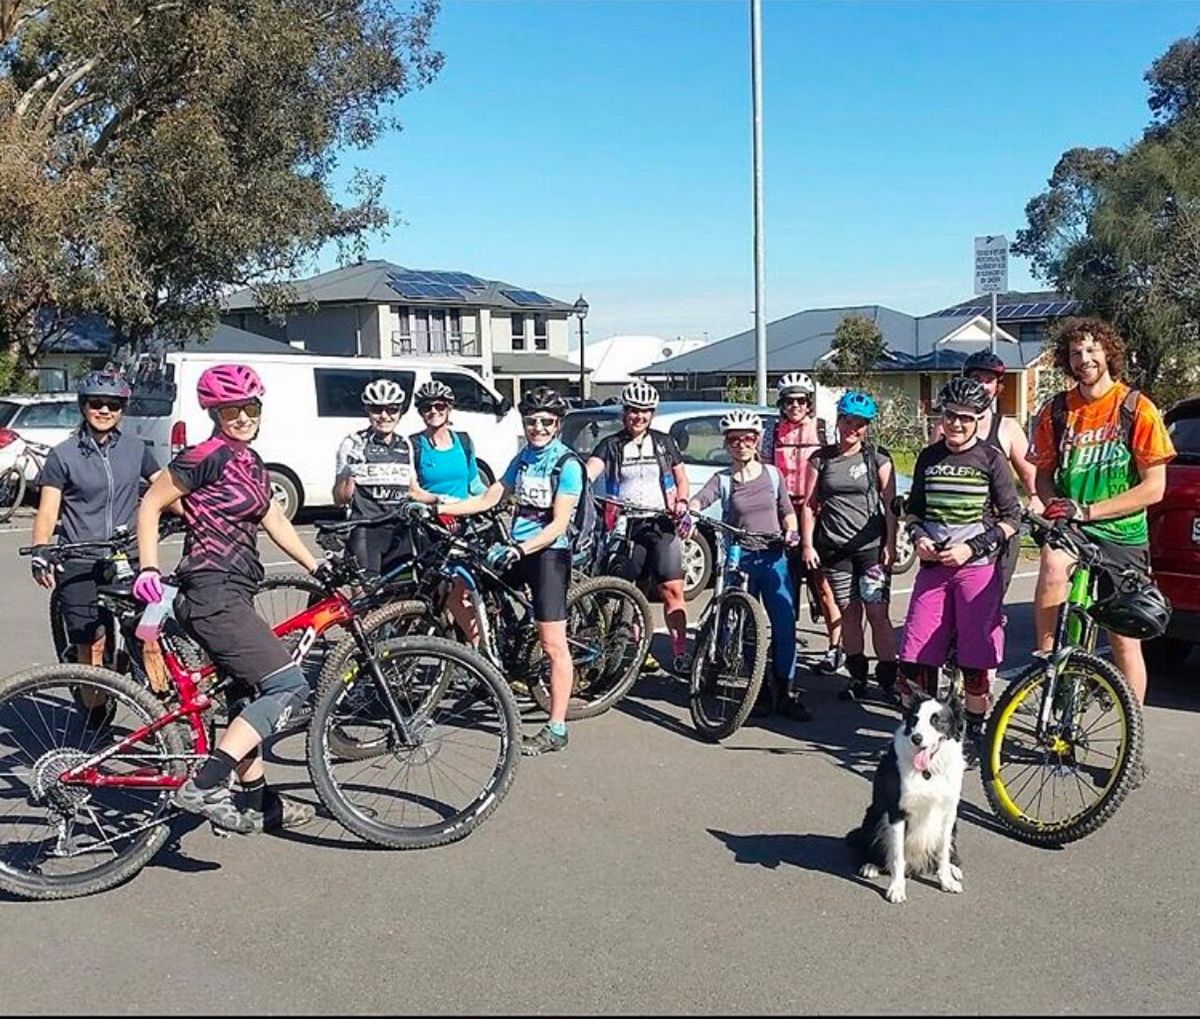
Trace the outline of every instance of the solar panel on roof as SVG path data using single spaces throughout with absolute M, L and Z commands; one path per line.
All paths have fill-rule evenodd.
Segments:
M 1008 317 L 1017 318 L 1027 317 L 1032 309 L 1035 305 L 1027 303 L 1011 306 L 1011 310 Z
M 553 303 L 550 299 L 536 292 L 525 290 L 502 290 L 502 294 L 514 303 L 521 306 L 547 306 Z
M 439 282 L 466 289 L 486 289 L 486 283 L 478 278 L 466 273 L 456 272 L 434 272 L 428 274 Z
M 459 289 L 444 283 L 438 283 L 418 282 L 408 278 L 390 279 L 389 286 L 403 297 L 411 299 L 448 299 L 458 301 L 469 301 L 469 296 Z

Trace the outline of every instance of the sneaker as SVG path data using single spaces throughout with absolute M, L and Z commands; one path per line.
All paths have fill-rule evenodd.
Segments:
M 828 649 L 824 656 L 812 666 L 817 673 L 832 674 L 837 672 L 845 666 L 845 653 L 841 647 L 833 647 Z
M 980 723 L 968 723 L 964 736 L 963 749 L 965 763 L 969 769 L 977 766 L 984 752 L 985 736 L 984 725 Z
M 542 727 L 533 737 L 522 737 L 521 750 L 522 756 L 538 756 L 546 753 L 564 750 L 569 742 L 567 734 L 558 735 L 551 731 L 548 725 Z
M 651 653 L 647 652 L 641 666 L 641 671 L 646 672 L 655 671 L 659 671 L 661 667 L 658 661 Z
M 273 830 L 297 828 L 309 823 L 316 818 L 316 810 L 313 805 L 268 791 L 264 799 L 264 811 L 248 810 L 244 812 L 253 822 L 255 834 Z
M 865 678 L 860 680 L 850 679 L 842 690 L 838 694 L 838 698 L 843 701 L 857 701 L 862 698 L 865 693 L 867 685 L 867 681 Z
M 172 795 L 171 802 L 181 810 L 204 817 L 220 828 L 241 834 L 253 834 L 255 829 L 252 818 L 237 808 L 230 787 L 223 783 L 211 789 L 201 789 L 197 787 L 194 778 L 190 778 Z

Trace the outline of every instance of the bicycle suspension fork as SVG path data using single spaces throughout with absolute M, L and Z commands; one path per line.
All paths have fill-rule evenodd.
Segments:
M 384 677 L 377 658 L 367 639 L 361 620 L 358 616 L 353 616 L 349 622 L 349 629 L 362 656 L 367 673 L 375 684 L 381 695 L 390 716 L 406 746 L 413 746 L 415 742 L 411 726 L 407 722 L 390 686 Z

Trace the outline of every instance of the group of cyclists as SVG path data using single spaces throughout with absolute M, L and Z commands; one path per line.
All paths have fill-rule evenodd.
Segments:
M 1023 489 L 1029 508 L 1051 520 L 1072 521 L 1116 563 L 1149 573 L 1145 508 L 1161 498 L 1172 447 L 1157 407 L 1123 382 L 1124 344 L 1103 320 L 1068 322 L 1056 342 L 1055 361 L 1077 384 L 1042 407 L 1032 437 L 996 409 L 1006 367 L 993 352 L 975 352 L 937 394 L 939 418 L 930 444 L 918 454 L 907 503 L 897 501 L 894 460 L 870 435 L 879 413 L 875 397 L 855 390 L 840 397 L 832 431 L 816 415 L 816 386 L 801 372 L 784 375 L 778 390 L 778 418 L 767 422 L 750 409 L 731 410 L 720 422 L 730 465 L 692 494 L 677 443 L 652 425 L 660 395 L 649 383 L 633 382 L 622 393 L 622 427 L 582 459 L 559 437 L 567 401 L 551 387 L 534 387 L 519 400 L 525 445 L 494 483 L 482 480 L 470 436 L 453 428 L 454 392 L 442 382 L 426 382 L 412 396 L 425 427 L 410 437 L 396 432 L 407 395 L 394 380 L 373 380 L 361 394 L 367 425 L 347 436 L 337 451 L 333 497 L 355 519 L 381 518 L 405 503 L 427 506 L 446 518 L 479 514 L 512 500 L 512 528 L 486 552 L 487 565 L 530 591 L 539 642 L 549 663 L 550 719 L 521 745 L 527 756 L 564 750 L 573 673 L 566 623 L 578 506 L 593 492 L 650 511 L 631 524 L 634 567 L 662 596 L 673 671 L 689 668 L 682 546 L 703 510 L 717 503 L 724 522 L 762 537 L 740 561 L 771 622 L 771 677 L 756 707 L 806 721 L 813 715 L 796 680 L 796 624 L 801 595 L 807 590 L 827 629 L 830 648 L 816 669 L 848 674 L 843 698 L 863 697 L 870 679 L 865 629 L 872 631 L 876 683 L 887 697 L 906 705 L 919 690 L 934 693 L 937 671 L 953 653 L 963 674 L 971 745 L 980 739 L 995 670 L 1004 657 L 1004 595 L 1016 565 Z M 33 532 L 33 576 L 45 588 L 59 584 L 62 619 L 78 662 L 99 664 L 105 638 L 95 590 L 101 578 L 86 564 L 55 575 L 45 552 L 53 541 L 102 540 L 137 521 L 138 567 L 132 591 L 150 605 L 166 596 L 159 567 L 158 526 L 162 512 L 181 514 L 187 532 L 176 574 L 175 616 L 233 684 L 227 726 L 214 752 L 173 796 L 179 808 L 241 833 L 306 823 L 313 809 L 268 789 L 258 747 L 304 706 L 310 691 L 304 675 L 253 605 L 264 572 L 256 541 L 260 527 L 284 553 L 319 580 L 333 582 L 272 499 L 266 468 L 252 446 L 269 395 L 251 367 L 225 363 L 202 373 L 196 397 L 212 418 L 213 434 L 160 469 L 142 443 L 123 438 L 121 422 L 131 389 L 116 371 L 92 372 L 78 384 L 82 423 L 47 459 Z M 364 569 L 382 574 L 413 554 L 411 526 L 357 527 L 348 545 Z M 1049 648 L 1069 566 L 1061 552 L 1043 547 L 1034 604 L 1039 646 Z M 921 561 L 898 647 L 889 613 L 890 573 L 899 527 L 906 528 Z M 1138 641 L 1110 633 L 1114 660 L 1144 701 L 1146 682 Z M 464 641 L 478 641 L 475 619 L 461 585 L 448 605 Z M 1130 593 L 1124 611 L 1153 611 Z

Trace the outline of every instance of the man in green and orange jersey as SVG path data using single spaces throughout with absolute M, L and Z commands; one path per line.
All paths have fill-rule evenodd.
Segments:
M 1046 507 L 1046 518 L 1075 520 L 1112 563 L 1149 572 L 1147 508 L 1163 499 L 1167 463 L 1176 454 L 1158 408 L 1146 397 L 1119 380 L 1126 362 L 1125 344 L 1109 323 L 1093 317 L 1066 322 L 1055 347 L 1055 365 L 1075 379 L 1078 386 L 1047 401 L 1039 413 L 1027 459 L 1036 466 L 1036 490 Z M 1052 647 L 1058 608 L 1066 599 L 1071 561 L 1067 554 L 1047 547 L 1042 548 L 1040 573 L 1035 593 L 1035 619 L 1039 646 L 1043 651 Z M 1141 703 L 1145 700 L 1147 677 L 1139 640 L 1108 632 L 1114 662 L 1128 680 Z

